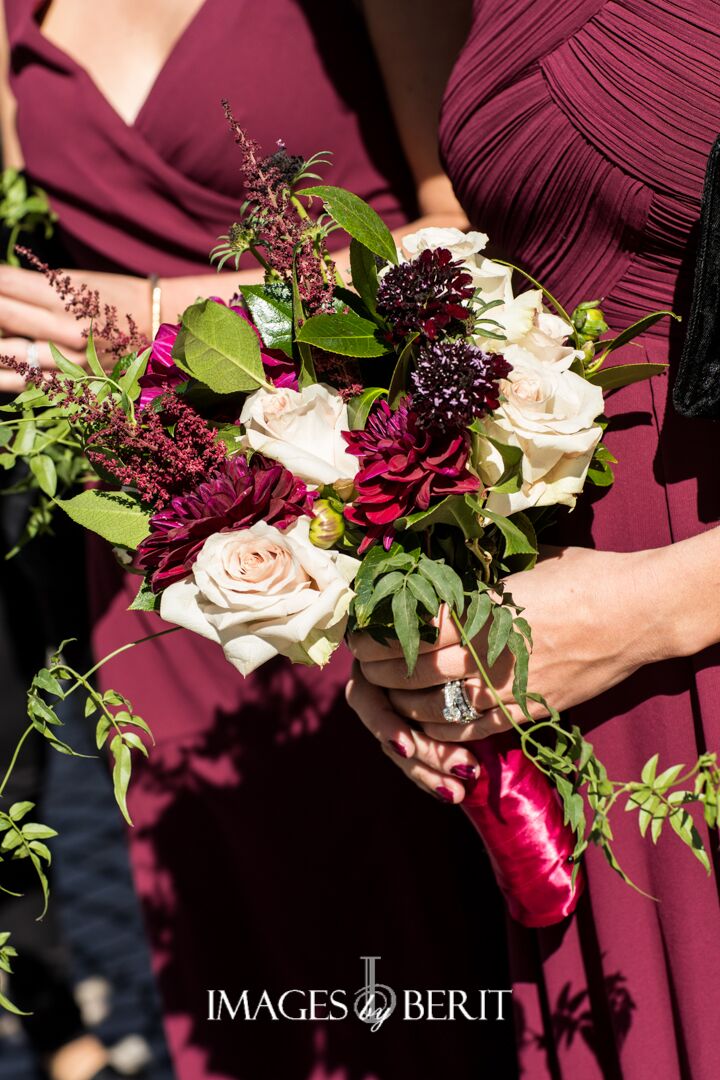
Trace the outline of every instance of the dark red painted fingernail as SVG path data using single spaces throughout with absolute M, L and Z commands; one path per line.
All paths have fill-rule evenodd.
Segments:
M 438 797 L 441 801 L 448 803 L 454 802 L 453 792 L 445 786 L 440 786 L 435 789 Z
M 400 756 L 404 758 L 408 758 L 408 752 L 404 746 L 398 741 L 394 740 L 389 740 L 389 744 L 396 753 Z
M 457 765 L 451 768 L 451 773 L 461 779 L 467 780 L 476 778 L 477 770 L 475 766 L 467 765 Z

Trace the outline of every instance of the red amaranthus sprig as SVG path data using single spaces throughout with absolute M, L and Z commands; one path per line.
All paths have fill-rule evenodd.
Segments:
M 127 329 L 122 330 L 117 307 L 101 302 L 100 293 L 82 282 L 79 286 L 74 284 L 70 275 L 50 267 L 26 248 L 18 246 L 15 250 L 37 270 L 43 274 L 60 299 L 65 303 L 65 310 L 72 313 L 78 321 L 92 322 L 95 339 L 103 342 L 108 352 L 117 359 L 135 351 L 140 351 L 147 347 L 149 342 L 139 329 L 137 323 L 131 314 L 125 314 Z M 82 332 L 86 339 L 89 334 L 89 327 Z

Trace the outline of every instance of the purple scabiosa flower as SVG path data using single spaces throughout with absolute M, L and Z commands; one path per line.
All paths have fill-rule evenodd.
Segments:
M 344 512 L 346 519 L 364 529 L 365 535 L 359 548 L 361 555 L 373 542 L 381 541 L 389 549 L 395 534 L 394 524 L 398 518 L 430 507 L 433 502 L 450 495 L 478 491 L 481 482 L 466 469 L 471 441 L 466 431 L 448 433 L 435 429 L 421 428 L 409 398 L 393 412 L 385 401 L 380 402 L 372 411 L 365 430 L 342 433 L 350 453 L 360 459 L 361 467 L 354 480 L 357 496 Z
M 387 338 L 390 343 L 397 344 L 410 334 L 418 333 L 431 342 L 443 336 L 461 333 L 471 312 L 464 302 L 470 299 L 474 292 L 471 276 L 459 261 L 453 260 L 451 252 L 446 248 L 425 249 L 415 259 L 389 268 L 382 277 L 377 296 L 377 311 L 391 326 Z
M 466 427 L 473 421 L 498 407 L 500 393 L 499 380 L 507 377 L 512 368 L 502 355 L 487 353 L 463 340 L 442 342 L 427 343 L 419 350 L 415 370 L 411 378 L 413 408 L 422 427 L 436 427 L 442 430 L 456 430 Z
M 206 539 L 217 532 L 246 528 L 260 521 L 284 530 L 302 515 L 312 516 L 315 494 L 308 491 L 307 486 L 281 465 L 256 454 L 249 462 L 243 454 L 225 460 L 212 477 L 189 493 L 173 499 L 167 509 L 153 516 L 150 522 L 150 534 L 140 545 L 136 558 L 136 567 L 149 576 L 151 587 L 157 592 L 188 574 Z

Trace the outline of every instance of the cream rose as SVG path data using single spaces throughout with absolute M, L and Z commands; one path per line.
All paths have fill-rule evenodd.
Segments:
M 450 251 L 454 259 L 465 261 L 484 249 L 488 241 L 487 235 L 479 232 L 463 232 L 455 228 L 445 228 L 429 227 L 403 237 L 402 242 L 404 248 L 411 257 L 415 257 L 425 250 L 434 250 L 438 248 L 444 248 Z
M 506 515 L 534 506 L 564 504 L 572 507 L 583 487 L 590 461 L 603 432 L 596 421 L 603 410 L 602 390 L 568 369 L 571 358 L 561 354 L 553 363 L 539 358 L 520 346 L 510 346 L 503 353 L 514 368 L 502 385 L 505 399 L 498 410 L 482 424 L 488 436 L 500 443 L 519 447 L 523 452 L 521 489 L 512 493 L 490 493 L 487 504 L 490 511 Z M 497 483 L 503 471 L 501 454 L 489 441 L 480 439 L 477 466 L 484 481 L 490 486 Z
M 348 454 L 341 433 L 349 428 L 347 406 L 335 390 L 318 383 L 299 391 L 281 389 L 274 392 L 260 389 L 246 399 L 240 417 L 240 422 L 245 428 L 244 445 L 279 462 L 308 484 L 318 486 L 353 479 L 358 469 L 358 459 Z
M 350 586 L 360 562 L 348 556 L 316 548 L 309 542 L 309 518 L 301 518 L 285 533 L 261 521 L 250 528 L 217 533 L 207 539 L 196 560 L 190 576 L 169 586 L 162 594 L 160 613 L 164 620 L 186 628 L 221 645 L 227 660 L 245 676 L 278 654 L 298 663 L 324 666 L 343 637 L 347 621 L 347 611 L 354 593 Z

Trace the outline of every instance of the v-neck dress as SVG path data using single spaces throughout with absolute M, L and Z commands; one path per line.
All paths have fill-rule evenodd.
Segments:
M 184 632 L 129 652 L 102 671 L 103 683 L 123 688 L 158 739 L 148 762 L 137 765 L 130 792 L 132 863 L 145 914 L 164 1006 L 167 1035 L 179 1080 L 435 1080 L 452 1060 L 454 1080 L 472 1080 L 483 1062 L 506 1080 L 514 1076 L 509 1025 L 396 1023 L 375 1034 L 352 1017 L 341 1023 L 274 1022 L 263 1012 L 256 1022 L 208 1021 L 208 989 L 279 993 L 288 988 L 359 987 L 364 954 L 382 956 L 377 976 L 394 987 L 507 986 L 502 935 L 477 933 L 478 919 L 501 922 L 501 909 L 488 866 L 463 816 L 435 803 L 400 779 L 343 701 L 350 657 L 340 652 L 324 673 L 274 662 L 243 681 L 213 644 Z M 415 214 L 412 187 L 362 23 L 351 0 L 208 0 L 179 41 L 133 125 L 124 123 L 80 65 L 48 41 L 34 20 L 35 0 L 5 0 L 19 135 L 29 172 L 50 193 L 65 248 L 77 268 L 172 276 L 201 272 L 217 236 L 225 232 L 243 199 L 236 152 L 219 104 L 227 96 L 240 122 L 270 151 L 282 137 L 292 153 L 335 152 L 327 179 L 368 199 L 394 228 Z M 122 576 L 107 553 L 93 552 L 94 647 L 98 657 L 161 626 L 157 617 L 126 612 L 136 581 Z
M 614 332 L 653 310 L 672 309 L 687 318 L 698 239 L 700 202 L 708 153 L 720 130 L 720 3 L 711 0 L 475 0 L 473 28 L 446 90 L 440 140 L 448 172 L 473 225 L 489 233 L 496 250 L 537 277 L 570 309 L 581 300 L 599 297 Z M 656 846 L 639 836 L 636 815 L 619 812 L 613 821 L 618 856 L 635 882 L 656 901 L 627 888 L 595 850 L 586 857 L 588 888 L 575 917 L 561 926 L 537 932 L 511 927 L 518 1034 L 523 1077 L 532 1080 L 715 1080 L 720 1074 L 713 987 L 720 984 L 720 912 L 717 877 L 710 878 L 669 829 Z M 720 522 L 720 428 L 716 423 L 679 418 L 668 397 L 682 345 L 683 325 L 664 320 L 621 359 L 670 362 L 670 374 L 628 387 L 609 398 L 607 444 L 618 460 L 614 487 L 582 501 L 562 523 L 558 540 L 620 552 L 659 547 L 694 535 Z M 567 719 L 584 727 L 613 778 L 638 778 L 645 761 L 659 751 L 661 769 L 720 749 L 720 647 L 695 656 L 645 667 L 629 680 L 570 713 Z M 614 632 L 611 624 L 596 627 L 599 642 Z

